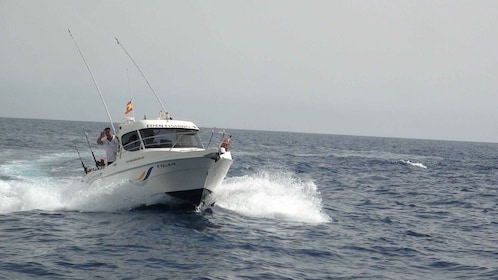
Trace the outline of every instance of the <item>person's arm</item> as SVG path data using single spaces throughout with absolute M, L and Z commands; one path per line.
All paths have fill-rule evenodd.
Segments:
M 106 132 L 102 131 L 98 139 L 97 140 L 97 144 L 102 145 L 103 145 L 103 143 L 102 139 L 105 135 L 105 133 Z

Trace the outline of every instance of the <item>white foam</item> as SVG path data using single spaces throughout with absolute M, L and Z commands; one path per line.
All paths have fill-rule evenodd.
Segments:
M 320 194 L 312 180 L 301 180 L 286 172 L 276 171 L 272 173 L 265 172 L 249 176 L 231 178 L 227 178 L 215 194 L 216 204 L 221 207 L 247 216 L 256 217 L 312 223 L 325 223 L 331 221 L 330 217 L 323 212 L 321 202 Z
M 65 179 L 48 179 L 35 181 L 23 180 L 0 181 L 0 214 L 14 212 L 35 210 L 58 211 L 110 212 L 115 211 L 127 210 L 144 205 L 150 205 L 162 202 L 167 202 L 172 199 L 166 195 L 160 195 L 151 198 L 143 196 L 138 188 L 131 188 L 127 182 L 122 182 L 106 185 L 95 184 L 90 186 L 81 182 L 81 178 Z
M 160 199 L 164 201 L 164 197 L 145 198 L 120 182 L 107 186 L 95 185 L 90 186 L 82 183 L 83 173 L 77 161 L 69 166 L 62 164 L 74 158 L 74 154 L 68 153 L 60 153 L 27 160 L 12 160 L 0 165 L 0 174 L 3 178 L 0 182 L 0 213 L 7 213 L 21 211 L 39 210 L 54 211 L 62 210 L 79 211 L 114 211 L 133 208 L 145 204 L 152 204 Z M 61 161 L 61 167 L 53 163 Z M 56 172 L 56 177 L 51 173 Z
M 107 185 L 87 185 L 82 182 L 82 172 L 77 162 L 66 167 L 69 172 L 63 172 L 54 167 L 53 162 L 65 159 L 69 155 L 53 155 L 53 157 L 45 157 L 23 161 L 14 161 L 0 165 L 0 173 L 5 179 L 0 180 L 0 213 L 35 210 L 60 211 L 79 211 L 102 212 L 126 210 L 146 204 L 168 201 L 168 196 L 160 196 L 152 198 L 145 197 L 140 193 L 140 189 L 132 186 L 126 182 L 120 182 Z M 329 216 L 323 212 L 321 198 L 316 186 L 311 179 L 300 179 L 291 173 L 283 171 L 273 171 L 232 178 L 227 178 L 216 192 L 215 197 L 218 206 L 249 216 L 310 223 L 325 223 L 331 220 Z M 55 176 L 49 172 L 57 172 Z
M 401 160 L 402 163 L 412 166 L 422 168 L 427 169 L 427 167 L 421 163 L 417 162 L 413 162 L 409 160 Z
M 73 185 L 75 179 L 59 178 L 60 179 L 51 178 L 50 174 L 53 161 L 60 161 L 65 158 L 70 158 L 75 155 L 68 153 L 59 153 L 61 154 L 45 155 L 35 158 L 24 160 L 11 160 L 0 165 L 0 174 L 4 179 L 0 180 L 0 213 L 6 213 L 20 211 L 27 211 L 36 209 L 49 210 L 49 211 L 59 209 L 64 206 L 64 196 L 63 191 L 65 185 Z
M 10 181 L 0 181 L 0 213 L 6 213 L 20 211 L 26 211 L 35 209 L 54 210 L 61 208 L 63 204 L 61 197 L 61 192 L 48 182 L 44 180 L 36 181 L 31 181 L 14 180 Z

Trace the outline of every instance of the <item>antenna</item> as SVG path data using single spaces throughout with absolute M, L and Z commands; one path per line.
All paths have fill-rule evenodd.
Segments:
M 146 77 L 137 64 L 131 56 L 124 47 L 119 41 L 118 38 L 115 37 L 117 43 L 124 51 L 136 67 L 142 76 L 145 80 L 147 84 L 153 93 L 157 100 L 161 106 L 162 110 L 167 113 L 167 111 L 164 106 L 160 99 Z
M 68 29 L 69 34 L 73 40 L 85 64 L 90 74 L 96 88 L 99 93 L 101 100 L 104 106 L 108 116 L 114 134 L 116 134 L 116 130 L 115 130 L 113 122 L 107 106 L 104 99 L 100 89 L 94 77 L 92 72 L 83 55 L 77 43 L 70 30 Z

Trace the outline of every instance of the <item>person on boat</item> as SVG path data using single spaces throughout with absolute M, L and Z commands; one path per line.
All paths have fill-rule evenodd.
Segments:
M 116 159 L 118 147 L 118 140 L 116 136 L 112 134 L 111 130 L 108 126 L 101 133 L 98 139 L 97 140 L 97 144 L 102 145 L 103 145 L 106 152 L 107 164 L 108 165 L 112 164 Z

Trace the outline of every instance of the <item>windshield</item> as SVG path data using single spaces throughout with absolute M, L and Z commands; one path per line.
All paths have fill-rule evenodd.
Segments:
M 145 148 L 203 148 L 199 135 L 197 130 L 185 129 L 157 128 L 149 128 L 140 130 L 140 135 L 143 141 Z

